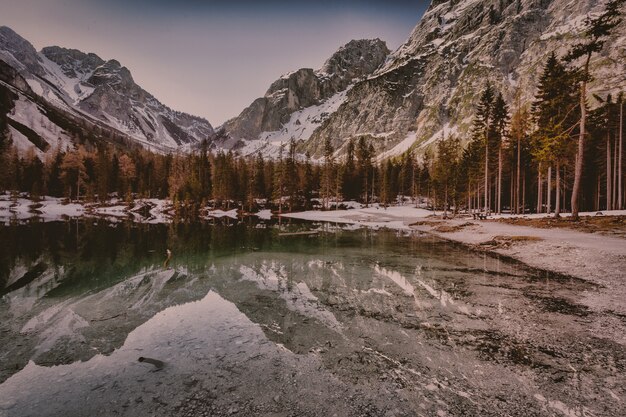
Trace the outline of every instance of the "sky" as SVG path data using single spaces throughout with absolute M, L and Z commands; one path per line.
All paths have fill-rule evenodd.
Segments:
M 0 25 L 8 26 L 32 43 L 37 50 L 54 45 L 95 53 L 104 59 L 116 59 L 129 68 L 136 83 L 173 109 L 204 117 L 216 126 L 237 115 L 256 98 L 263 96 L 270 84 L 283 74 L 301 68 L 318 68 L 342 45 L 353 39 L 381 38 L 392 51 L 405 41 L 429 4 L 429 0 L 310 0 L 305 2 L 294 0 L 107 0 L 0 0 Z

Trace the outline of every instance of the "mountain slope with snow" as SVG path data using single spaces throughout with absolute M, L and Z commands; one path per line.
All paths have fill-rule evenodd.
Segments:
M 351 138 L 366 136 L 371 139 L 379 155 L 385 152 L 387 156 L 400 153 L 409 147 L 421 154 L 433 146 L 442 135 L 455 132 L 463 137 L 470 127 L 479 94 L 488 81 L 502 91 L 510 105 L 518 88 L 523 102 L 529 102 L 535 93 L 537 81 L 548 55 L 553 50 L 562 57 L 571 45 L 579 41 L 586 17 L 603 9 L 604 3 L 596 0 L 434 0 L 406 42 L 389 56 L 384 65 L 365 80 L 356 83 L 348 93 L 345 102 L 310 138 L 302 149 L 320 156 L 325 139 L 330 139 L 335 149 L 340 149 Z M 595 79 L 591 85 L 591 93 L 604 94 L 626 89 L 626 21 L 614 31 L 601 54 L 595 55 L 592 65 Z
M 385 43 L 377 38 L 373 40 L 353 40 L 343 46 L 328 59 L 319 70 L 304 68 L 284 75 L 274 82 L 263 97 L 257 99 L 238 116 L 228 121 L 218 129 L 219 144 L 227 148 L 238 148 L 242 154 L 261 152 L 267 155 L 276 155 L 281 145 L 293 139 L 299 142 L 308 140 L 316 129 L 320 127 L 344 102 L 348 91 L 355 83 L 371 74 L 384 63 L 389 51 Z
M 54 46 L 45 48 L 39 52 L 27 41 L 7 27 L 0 27 L 0 59 L 16 70 L 27 83 L 32 93 L 43 98 L 46 102 L 58 109 L 89 120 L 93 123 L 104 125 L 131 141 L 153 150 L 166 151 L 192 147 L 203 140 L 212 140 L 214 132 L 209 122 L 202 118 L 175 111 L 164 105 L 135 83 L 129 70 L 115 60 L 106 61 L 94 54 Z

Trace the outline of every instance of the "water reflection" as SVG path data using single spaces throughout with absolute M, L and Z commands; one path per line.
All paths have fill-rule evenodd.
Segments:
M 193 401 L 188 397 L 199 388 L 215 393 L 210 398 L 211 415 L 232 415 L 246 407 L 248 415 L 261 414 L 263 397 L 274 407 L 290 410 L 289 403 L 275 400 L 273 390 L 288 390 L 295 396 L 301 393 L 296 381 L 317 386 L 320 391 L 372 392 L 368 400 L 377 411 L 395 408 L 411 416 L 419 409 L 436 413 L 439 406 L 451 413 L 457 407 L 479 411 L 492 402 L 492 391 L 514 396 L 529 396 L 527 372 L 542 372 L 549 375 L 578 360 L 599 362 L 608 356 L 618 368 L 626 363 L 623 353 L 605 340 L 600 347 L 588 330 L 597 316 L 578 304 L 581 293 L 598 290 L 590 284 L 534 271 L 434 239 L 381 230 L 346 230 L 328 225 L 295 223 L 276 226 L 264 223 L 141 225 L 98 222 L 29 224 L 3 229 L 0 240 L 3 249 L 0 265 L 3 296 L 0 302 L 0 358 L 5 366 L 0 373 L 0 408 L 11 415 L 40 414 L 52 402 L 48 415 L 99 409 L 116 397 L 121 399 L 114 410 L 125 415 L 152 414 L 170 415 Z M 573 403 L 581 400 L 569 391 L 570 374 L 559 383 L 545 382 L 534 388 L 543 399 L 557 394 Z M 231 395 L 243 395 L 238 386 L 252 385 L 253 401 L 232 406 Z M 279 232 L 311 229 L 322 232 L 315 236 L 281 236 Z M 590 351 L 572 349 L 572 334 L 587 339 Z M 140 357 L 154 358 L 167 364 L 156 373 L 149 364 L 136 361 Z M 623 396 L 619 375 L 604 390 Z M 310 403 L 314 410 L 337 405 L 329 393 L 324 404 Z M 527 406 L 541 416 L 547 408 L 541 402 Z M 168 267 L 162 267 L 166 248 L 174 255 Z M 398 396 L 408 400 L 403 406 L 389 400 Z M 396 394 L 378 400 L 380 390 Z M 601 376 L 590 373 L 587 378 L 599 383 Z M 504 375 L 499 374 L 512 367 L 520 372 Z M 47 384 L 48 379 L 57 381 L 64 389 Z M 37 395 L 35 401 L 26 394 L 25 387 Z M 498 386 L 496 374 L 508 384 Z M 541 328 L 529 328 L 528 323 L 540 323 Z M 570 317 L 585 318 L 589 322 L 573 321 Z M 345 415 L 364 415 L 348 410 Z

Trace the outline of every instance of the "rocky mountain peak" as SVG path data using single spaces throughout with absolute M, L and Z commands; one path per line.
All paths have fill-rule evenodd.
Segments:
M 338 75 L 342 77 L 351 79 L 358 78 L 371 74 L 383 63 L 390 52 L 385 42 L 377 38 L 378 39 L 370 39 L 352 40 L 337 50 L 324 64 L 317 72 L 321 74 Z
M 413 148 L 417 154 L 425 154 L 445 134 L 454 134 L 463 139 L 467 138 L 479 94 L 488 81 L 495 86 L 512 106 L 516 92 L 520 93 L 522 104 L 532 101 L 542 66 L 551 50 L 562 57 L 573 44 L 580 41 L 588 15 L 602 10 L 604 3 L 594 0 L 434 0 L 405 43 L 392 53 L 376 72 L 353 87 L 343 105 L 316 130 L 304 148 L 320 156 L 325 139 L 330 139 L 335 149 L 340 149 L 351 137 L 368 136 L 377 151 L 391 157 Z M 611 91 L 615 92 L 626 87 L 624 46 L 626 37 L 626 22 L 622 22 L 614 31 L 602 52 L 594 56 L 591 64 L 595 78 L 589 90 L 602 96 Z
M 54 46 L 42 48 L 41 53 L 46 57 L 57 64 L 62 70 L 66 76 L 73 78 L 78 78 L 80 74 L 87 74 L 92 72 L 98 67 L 104 64 L 106 62 L 97 55 L 93 53 L 85 53 L 75 49 L 71 49 Z
M 32 45 L 8 27 L 0 27 L 0 59 L 7 64 L 7 68 L 0 68 L 0 77 L 20 91 L 38 95 L 50 105 L 78 119 L 88 117 L 90 123 L 95 120 L 117 135 L 128 138 L 129 142 L 135 141 L 151 148 L 164 151 L 193 146 L 203 140 L 214 138 L 213 127 L 205 119 L 172 110 L 136 84 L 129 69 L 114 59 L 106 61 L 95 54 L 56 46 L 45 47 L 39 54 Z M 42 131 L 39 136 L 53 140 L 57 135 Z M 31 99 L 25 96 L 20 98 L 25 102 Z M 52 121 L 44 126 L 53 125 Z
M 106 84 L 117 89 L 122 88 L 122 87 L 129 91 L 140 88 L 134 83 L 134 81 L 129 69 L 121 65 L 119 61 L 113 59 L 103 63 L 94 69 L 92 74 L 88 81 L 95 86 Z
M 38 54 L 33 45 L 10 28 L 6 26 L 0 26 L 0 58 L 4 59 L 8 63 L 22 68 L 19 69 L 26 69 L 39 75 L 43 73 L 39 60 Z
M 221 132 L 224 146 L 236 146 L 241 139 L 255 141 L 265 134 L 264 140 L 273 132 L 284 131 L 281 137 L 299 140 L 308 139 L 313 127 L 322 123 L 329 116 L 325 104 L 329 109 L 340 105 L 341 98 L 331 99 L 348 88 L 359 80 L 367 77 L 383 64 L 390 51 L 384 42 L 379 39 L 371 40 L 353 40 L 342 46 L 316 71 L 309 68 L 303 68 L 284 75 L 271 84 L 264 97 L 258 98 L 237 117 L 225 123 Z M 307 111 L 304 109 L 310 109 L 309 113 L 302 121 L 298 117 L 291 123 L 295 113 Z M 288 124 L 299 132 L 291 132 Z

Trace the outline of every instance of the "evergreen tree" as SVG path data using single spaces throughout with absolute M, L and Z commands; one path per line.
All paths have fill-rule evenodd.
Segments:
M 259 199 L 266 198 L 265 179 L 265 162 L 263 157 L 260 151 L 254 159 L 253 180 L 253 191 L 254 198 Z
M 367 208 L 369 202 L 368 193 L 371 186 L 372 162 L 372 151 L 370 147 L 367 143 L 365 137 L 361 136 L 358 141 L 356 154 L 357 158 L 357 168 L 359 188 L 362 196 L 362 200 L 365 204 Z
M 490 159 L 489 148 L 491 138 L 490 137 L 493 127 L 494 96 L 494 91 L 491 85 L 488 83 L 480 97 L 472 129 L 473 139 L 482 143 L 484 156 L 484 210 L 486 214 L 490 210 L 489 199 L 489 171 Z
M 280 147 L 278 159 L 275 163 L 274 175 L 273 190 L 273 199 L 278 201 L 279 213 L 280 215 L 282 212 L 283 198 L 285 195 L 285 165 L 283 156 L 284 150 L 284 144 Z
M 599 16 L 588 19 L 586 23 L 586 29 L 584 34 L 586 39 L 584 42 L 576 44 L 568 54 L 566 60 L 571 62 L 580 59 L 584 60 L 579 70 L 579 83 L 580 87 L 579 94 L 580 111 L 581 115 L 579 127 L 579 131 L 578 148 L 576 156 L 575 171 L 575 176 L 571 199 L 572 213 L 572 218 L 577 221 L 579 217 L 579 195 L 581 187 L 586 129 L 587 109 L 587 84 L 590 80 L 590 63 L 592 55 L 601 51 L 607 39 L 611 32 L 621 21 L 620 17 L 625 0 L 610 0 L 607 4 L 605 10 Z
M 443 138 L 437 143 L 437 158 L 434 162 L 433 167 L 433 177 L 436 187 L 436 191 L 440 196 L 439 200 L 443 201 L 444 215 L 446 218 L 452 202 L 456 200 L 456 192 L 458 184 L 459 160 L 460 142 L 458 138 L 454 137 L 448 137 L 447 139 Z
M 540 167 L 547 164 L 549 166 L 548 177 L 550 182 L 552 164 L 556 166 L 556 205 L 555 216 L 560 216 L 561 166 L 567 161 L 569 153 L 569 136 L 575 125 L 575 101 L 576 89 L 572 74 L 557 58 L 553 52 L 547 61 L 539 81 L 538 90 L 532 106 L 533 115 L 537 128 L 533 135 L 533 154 Z M 548 212 L 551 204 L 550 190 L 549 186 L 548 195 Z M 542 200 L 540 191 L 539 201 Z
M 329 209 L 329 202 L 334 193 L 334 182 L 335 178 L 334 173 L 335 167 L 333 153 L 334 155 L 334 149 L 331 144 L 330 139 L 326 137 L 324 144 L 324 160 L 322 170 L 321 187 L 320 191 L 324 209 Z
M 514 154 L 516 174 L 515 179 L 515 184 L 514 201 L 515 213 L 518 214 L 525 212 L 525 208 L 522 207 L 521 202 L 522 181 L 521 181 L 523 149 L 527 148 L 528 136 L 530 129 L 530 113 L 527 106 L 522 106 L 520 102 L 521 91 L 518 90 L 516 94 L 516 109 L 511 118 L 511 135 L 514 145 Z
M 292 212 L 294 207 L 297 203 L 298 197 L 298 190 L 299 186 L 297 169 L 296 148 L 295 140 L 291 138 L 289 145 L 288 155 L 285 164 L 284 177 L 285 191 L 289 199 L 289 211 Z
M 301 189 L 304 201 L 305 209 L 310 208 L 310 202 L 313 194 L 314 184 L 314 176 L 310 153 L 307 151 L 305 155 L 305 160 L 302 166 L 301 171 L 299 176 L 300 188 Z
M 501 202 L 502 198 L 502 186 L 503 164 L 503 152 L 508 135 L 508 128 L 509 116 L 508 107 L 501 93 L 499 93 L 494 102 L 493 107 L 493 135 L 492 133 L 493 140 L 498 150 L 498 165 L 497 188 L 497 205 L 496 210 L 499 215 L 502 211 L 502 206 Z
M 342 194 L 346 200 L 356 200 L 359 196 L 359 191 L 357 181 L 357 173 L 355 157 L 356 147 L 354 138 L 350 138 L 346 147 L 346 153 L 342 179 Z

